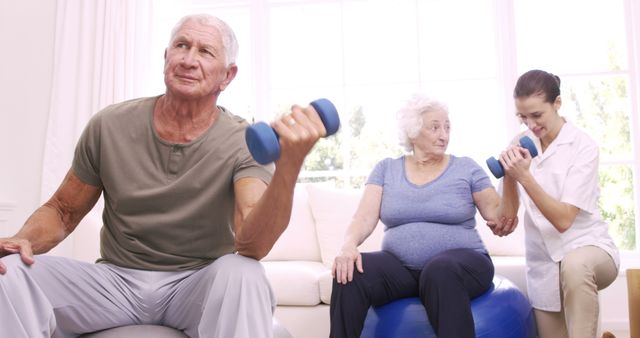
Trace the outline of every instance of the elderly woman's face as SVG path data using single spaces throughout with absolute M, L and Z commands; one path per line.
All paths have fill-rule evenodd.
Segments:
M 442 111 L 431 111 L 422 114 L 423 124 L 417 136 L 412 139 L 414 147 L 414 151 L 418 151 L 423 153 L 440 155 L 445 153 L 448 146 L 450 131 L 450 123 L 447 112 Z

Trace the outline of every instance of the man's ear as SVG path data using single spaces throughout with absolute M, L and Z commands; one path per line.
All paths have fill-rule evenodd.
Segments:
M 236 64 L 230 64 L 228 68 L 226 73 L 226 77 L 224 81 L 221 83 L 220 88 L 221 91 L 225 90 L 228 85 L 230 84 L 237 74 L 238 70 L 238 68 Z

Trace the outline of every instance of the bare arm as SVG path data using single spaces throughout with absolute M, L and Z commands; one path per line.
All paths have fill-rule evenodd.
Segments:
M 271 182 L 268 186 L 257 178 L 247 178 L 238 180 L 234 185 L 234 190 L 236 194 L 236 207 L 234 215 L 235 233 L 235 245 L 239 254 L 259 260 L 268 254 L 275 242 L 286 228 L 290 218 L 293 199 L 293 194 L 297 178 L 305 157 L 320 137 L 326 134 L 326 130 L 315 110 L 311 107 L 302 108 L 298 106 L 293 106 L 291 114 L 283 117 L 271 124 L 279 136 L 281 153 L 280 158 L 276 162 L 276 168 Z
M 515 209 L 517 213 L 519 206 L 519 194 L 517 188 L 517 183 L 515 179 L 509 175 L 505 175 L 502 180 L 502 197 L 503 203 L 508 204 L 510 208 Z
M 548 195 L 529 173 L 527 176 L 521 178 L 520 183 L 534 203 L 546 219 L 561 233 L 562 233 L 569 229 L 575 220 L 580 209 L 575 206 L 557 200 Z
M 361 255 L 357 248 L 374 231 L 379 219 L 383 188 L 381 186 L 369 184 L 365 186 L 362 198 L 351 222 L 346 232 L 343 244 L 340 253 L 336 257 L 332 269 L 332 274 L 338 282 L 345 284 L 353 280 L 354 265 L 360 273 L 364 272 L 362 265 Z
M 380 210 L 383 190 L 381 186 L 371 184 L 367 184 L 365 188 L 357 209 L 349 226 L 345 234 L 343 245 L 343 247 L 357 247 L 364 242 L 367 237 L 373 232 L 379 220 Z
M 70 169 L 59 188 L 49 200 L 31 215 L 17 234 L 9 238 L 0 239 L 0 257 L 8 254 L 19 253 L 26 264 L 33 264 L 33 254 L 46 253 L 62 241 L 74 230 L 81 220 L 93 207 L 99 198 L 103 188 L 89 185 L 83 182 Z M 6 268 L 0 261 L 0 273 L 6 273 Z
M 517 214 L 518 206 L 517 197 L 514 199 L 510 198 L 509 194 L 500 196 L 492 186 L 479 192 L 473 193 L 473 199 L 482 217 L 487 221 L 493 233 L 499 236 L 504 236 L 509 234 L 514 231 L 517 224 Z
M 295 184 L 295 177 L 292 185 L 279 181 L 275 175 L 269 186 L 257 178 L 246 178 L 238 180 L 234 186 L 236 197 L 236 207 L 234 219 L 235 229 L 235 245 L 239 254 L 259 260 L 267 254 L 285 229 L 289 222 L 293 200 L 293 188 Z

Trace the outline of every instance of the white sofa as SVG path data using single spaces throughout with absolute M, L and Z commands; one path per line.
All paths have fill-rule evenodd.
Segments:
M 326 338 L 329 334 L 329 309 L 332 281 L 330 268 L 334 258 L 341 246 L 344 233 L 358 205 L 362 191 L 329 188 L 323 184 L 298 184 L 295 190 L 294 202 L 290 224 L 271 251 L 262 261 L 276 296 L 278 305 L 275 314 L 277 321 L 289 331 L 294 338 Z M 512 281 L 526 294 L 523 229 L 519 226 L 514 233 L 506 237 L 495 237 L 478 215 L 477 227 L 491 255 L 496 267 L 496 272 Z M 101 224 L 98 212 L 94 210 L 74 232 L 73 257 L 87 261 L 95 261 L 99 254 L 99 231 Z M 360 247 L 361 252 L 379 250 L 384 227 L 380 222 L 374 232 Z
M 329 309 L 332 281 L 330 268 L 334 258 L 341 246 L 344 233 L 359 202 L 362 191 L 334 189 L 318 184 L 298 184 L 295 191 L 294 202 L 290 224 L 269 254 L 262 261 L 277 298 L 278 304 L 275 315 L 279 322 L 296 338 L 325 338 L 329 336 Z M 512 281 L 526 294 L 523 229 L 519 226 L 515 232 L 506 237 L 495 237 L 478 214 L 477 228 L 487 247 L 496 267 L 496 272 Z M 374 232 L 360 247 L 362 252 L 379 250 L 384 228 L 380 222 Z

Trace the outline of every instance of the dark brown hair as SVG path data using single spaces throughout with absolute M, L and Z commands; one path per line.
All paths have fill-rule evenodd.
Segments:
M 514 89 L 513 96 L 515 98 L 519 98 L 528 97 L 534 95 L 544 95 L 545 99 L 545 102 L 554 103 L 556 99 L 560 94 L 560 77 L 542 70 L 530 70 L 520 76 Z

